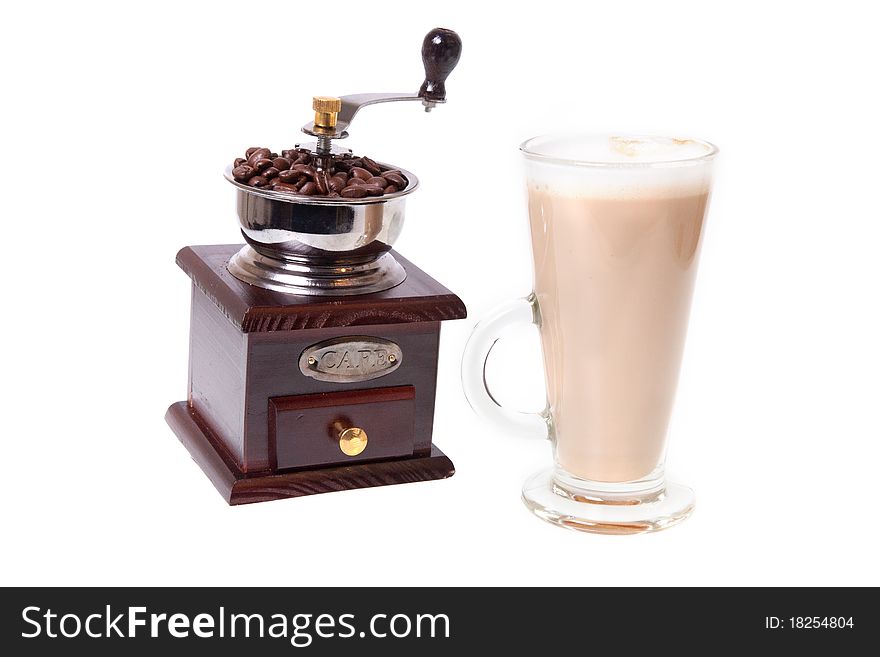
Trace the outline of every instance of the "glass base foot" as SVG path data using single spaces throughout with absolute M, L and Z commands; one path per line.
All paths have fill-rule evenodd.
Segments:
M 693 491 L 688 487 L 672 483 L 641 496 L 626 495 L 610 490 L 614 485 L 602 484 L 603 491 L 557 483 L 556 470 L 551 468 L 536 474 L 527 480 L 522 491 L 522 498 L 526 506 L 538 517 L 548 522 L 573 530 L 604 534 L 632 534 L 658 531 L 677 524 L 689 516 L 694 509 L 695 499 Z

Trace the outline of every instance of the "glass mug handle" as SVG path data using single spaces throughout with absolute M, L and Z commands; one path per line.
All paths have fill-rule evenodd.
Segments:
M 494 397 L 488 387 L 485 374 L 488 359 L 492 349 L 505 332 L 512 328 L 530 324 L 538 325 L 538 309 L 534 293 L 528 297 L 514 300 L 498 306 L 488 315 L 476 324 L 464 350 L 462 365 L 462 385 L 468 402 L 477 414 L 493 422 L 506 431 L 515 435 L 531 437 L 549 438 L 548 412 L 534 413 L 511 410 L 502 406 Z

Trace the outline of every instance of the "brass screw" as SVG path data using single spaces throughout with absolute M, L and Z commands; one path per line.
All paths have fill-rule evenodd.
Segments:
M 308 359 L 308 364 L 312 366 L 316 365 L 317 361 L 314 356 L 309 356 Z
M 313 99 L 313 109 L 315 113 L 314 123 L 316 128 L 332 129 L 336 127 L 338 113 L 341 109 L 342 104 L 341 99 L 336 97 L 324 96 L 315 96 Z
M 339 435 L 339 446 L 342 452 L 348 456 L 356 456 L 362 453 L 367 448 L 368 438 L 366 431 L 358 427 L 351 427 L 342 431 Z
M 392 363 L 395 362 L 396 362 L 397 358 L 395 354 L 389 354 L 388 359 L 388 361 Z

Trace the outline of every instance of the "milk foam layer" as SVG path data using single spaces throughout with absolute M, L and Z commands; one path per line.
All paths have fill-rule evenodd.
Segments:
M 539 157 L 559 159 L 567 161 L 594 164 L 651 164 L 679 162 L 701 158 L 714 152 L 714 148 L 708 143 L 692 139 L 644 136 L 605 135 L 559 136 L 547 135 L 529 140 L 524 147 L 525 152 Z
M 527 180 L 532 189 L 569 197 L 639 198 L 665 196 L 678 196 L 706 193 L 711 179 L 712 162 L 717 149 L 712 144 L 694 139 L 620 135 L 549 135 L 528 140 L 521 147 L 526 159 Z

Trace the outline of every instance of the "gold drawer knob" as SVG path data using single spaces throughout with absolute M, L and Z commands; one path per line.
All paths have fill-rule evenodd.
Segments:
M 339 438 L 339 446 L 341 451 L 348 456 L 356 456 L 362 453 L 366 449 L 368 442 L 368 436 L 366 431 L 358 427 L 350 427 L 344 429 L 338 434 Z

